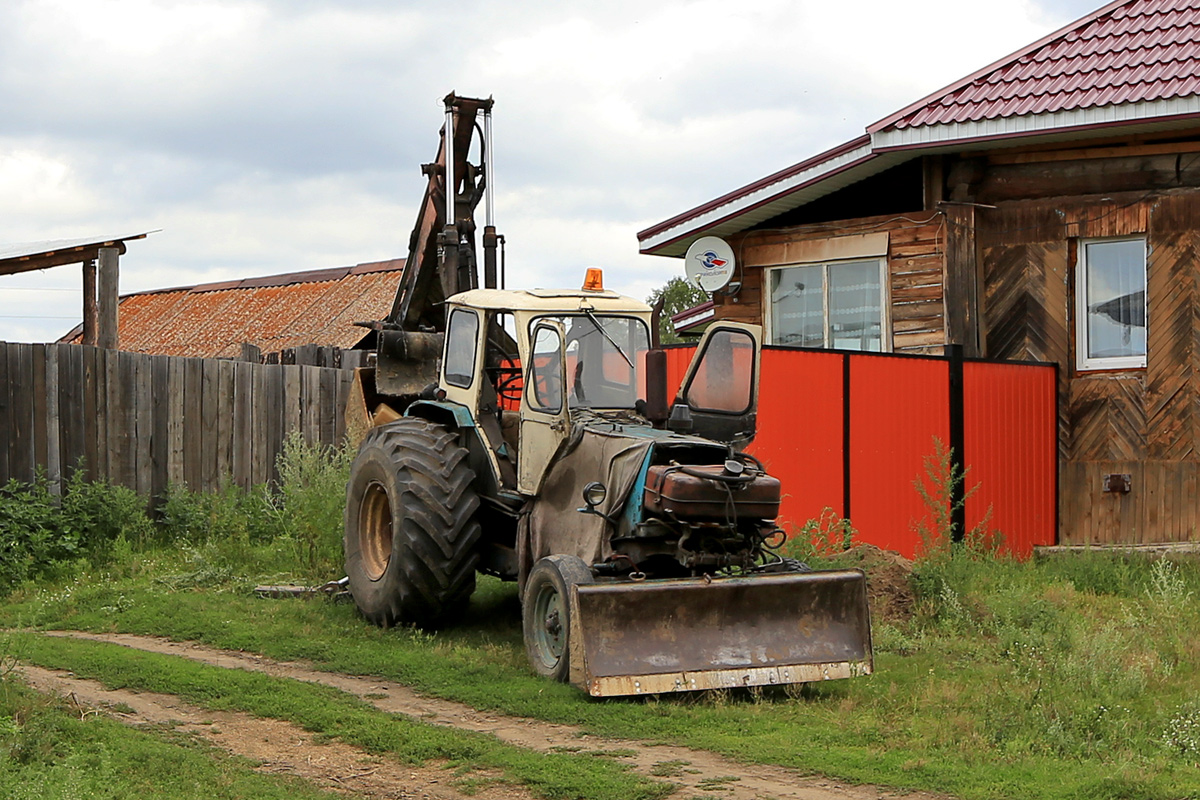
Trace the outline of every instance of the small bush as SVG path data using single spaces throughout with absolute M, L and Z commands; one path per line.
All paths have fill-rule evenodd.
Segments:
M 342 537 L 346 491 L 353 454 L 348 447 L 332 448 L 318 444 L 308 444 L 298 432 L 293 432 L 285 441 L 277 465 L 280 478 L 271 509 L 275 526 L 293 542 L 297 561 L 303 573 L 315 580 L 331 580 L 342 575 Z
M 88 482 L 82 470 L 77 470 L 67 482 L 61 506 L 63 525 L 76 536 L 80 551 L 95 565 L 101 565 L 111 560 L 114 544 L 121 538 L 134 545 L 144 546 L 155 538 L 155 527 L 146 514 L 146 501 L 131 490 L 102 481 Z
M 171 485 L 160 509 L 159 543 L 195 547 L 211 542 L 241 543 L 245 546 L 273 541 L 280 533 L 272 514 L 272 501 L 264 486 L 247 492 L 232 483 L 227 483 L 218 491 L 209 493 L 193 492 L 183 485 Z
M 960 532 L 953 520 L 955 513 L 965 508 L 966 501 L 980 488 L 978 484 L 967 488 L 956 500 L 956 494 L 965 487 L 968 472 L 954 464 L 953 449 L 945 445 L 936 435 L 933 439 L 934 451 L 923 458 L 924 473 L 913 480 L 913 484 L 926 509 L 926 515 L 914 523 L 920 542 L 916 554 L 918 559 L 935 560 L 949 555 L 961 538 L 961 551 L 973 558 L 991 558 L 999 554 L 1003 545 L 1002 533 L 991 528 L 992 510 L 990 506 L 979 523 L 968 530 Z
M 40 475 L 32 486 L 13 480 L 0 488 L 0 592 L 6 593 L 24 581 L 52 571 L 64 560 L 75 557 L 79 548 L 78 532 L 66 528 L 56 497 L 51 494 L 44 476 Z

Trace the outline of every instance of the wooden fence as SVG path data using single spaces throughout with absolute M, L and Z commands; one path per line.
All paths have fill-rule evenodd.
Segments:
M 310 443 L 339 444 L 344 436 L 344 408 L 354 373 L 345 369 L 147 355 L 67 344 L 0 344 L 0 442 L 0 485 L 11 479 L 30 482 L 41 467 L 55 491 L 82 464 L 89 479 L 104 479 L 152 498 L 162 497 L 169 484 L 185 484 L 195 491 L 210 491 L 231 480 L 244 489 L 273 479 L 285 436 L 299 430 Z

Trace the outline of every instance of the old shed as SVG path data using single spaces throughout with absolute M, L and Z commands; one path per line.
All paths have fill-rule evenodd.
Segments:
M 206 358 L 237 358 L 246 344 L 266 355 L 307 345 L 349 349 L 359 347 L 375 333 L 354 323 L 384 318 L 390 309 L 405 260 L 397 259 L 340 267 L 132 293 L 120 297 L 119 338 L 121 350 L 150 354 Z M 59 341 L 80 344 L 83 333 L 78 327 Z
M 773 344 L 819 349 L 940 354 L 948 344 L 960 344 L 967 356 L 1052 362 L 1058 365 L 1059 540 L 1064 543 L 1182 541 L 1193 537 L 1199 522 L 1200 452 L 1200 0 L 1118 0 L 866 128 L 864 135 L 639 232 L 641 252 L 680 258 L 696 238 L 713 234 L 728 239 L 740 259 L 735 281 L 714 296 L 715 317 L 761 322 Z

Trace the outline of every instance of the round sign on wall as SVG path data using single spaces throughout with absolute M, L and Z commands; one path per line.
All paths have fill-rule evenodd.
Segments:
M 735 265 L 734 253 L 730 245 L 721 238 L 708 236 L 699 238 L 688 248 L 685 258 L 685 272 L 689 281 L 710 293 L 719 290 L 728 284 L 733 276 Z

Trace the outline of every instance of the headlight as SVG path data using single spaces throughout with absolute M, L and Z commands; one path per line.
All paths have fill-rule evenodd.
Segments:
M 601 505 L 607 497 L 607 489 L 601 482 L 591 482 L 585 486 L 582 493 L 584 502 L 590 507 L 595 507 Z

